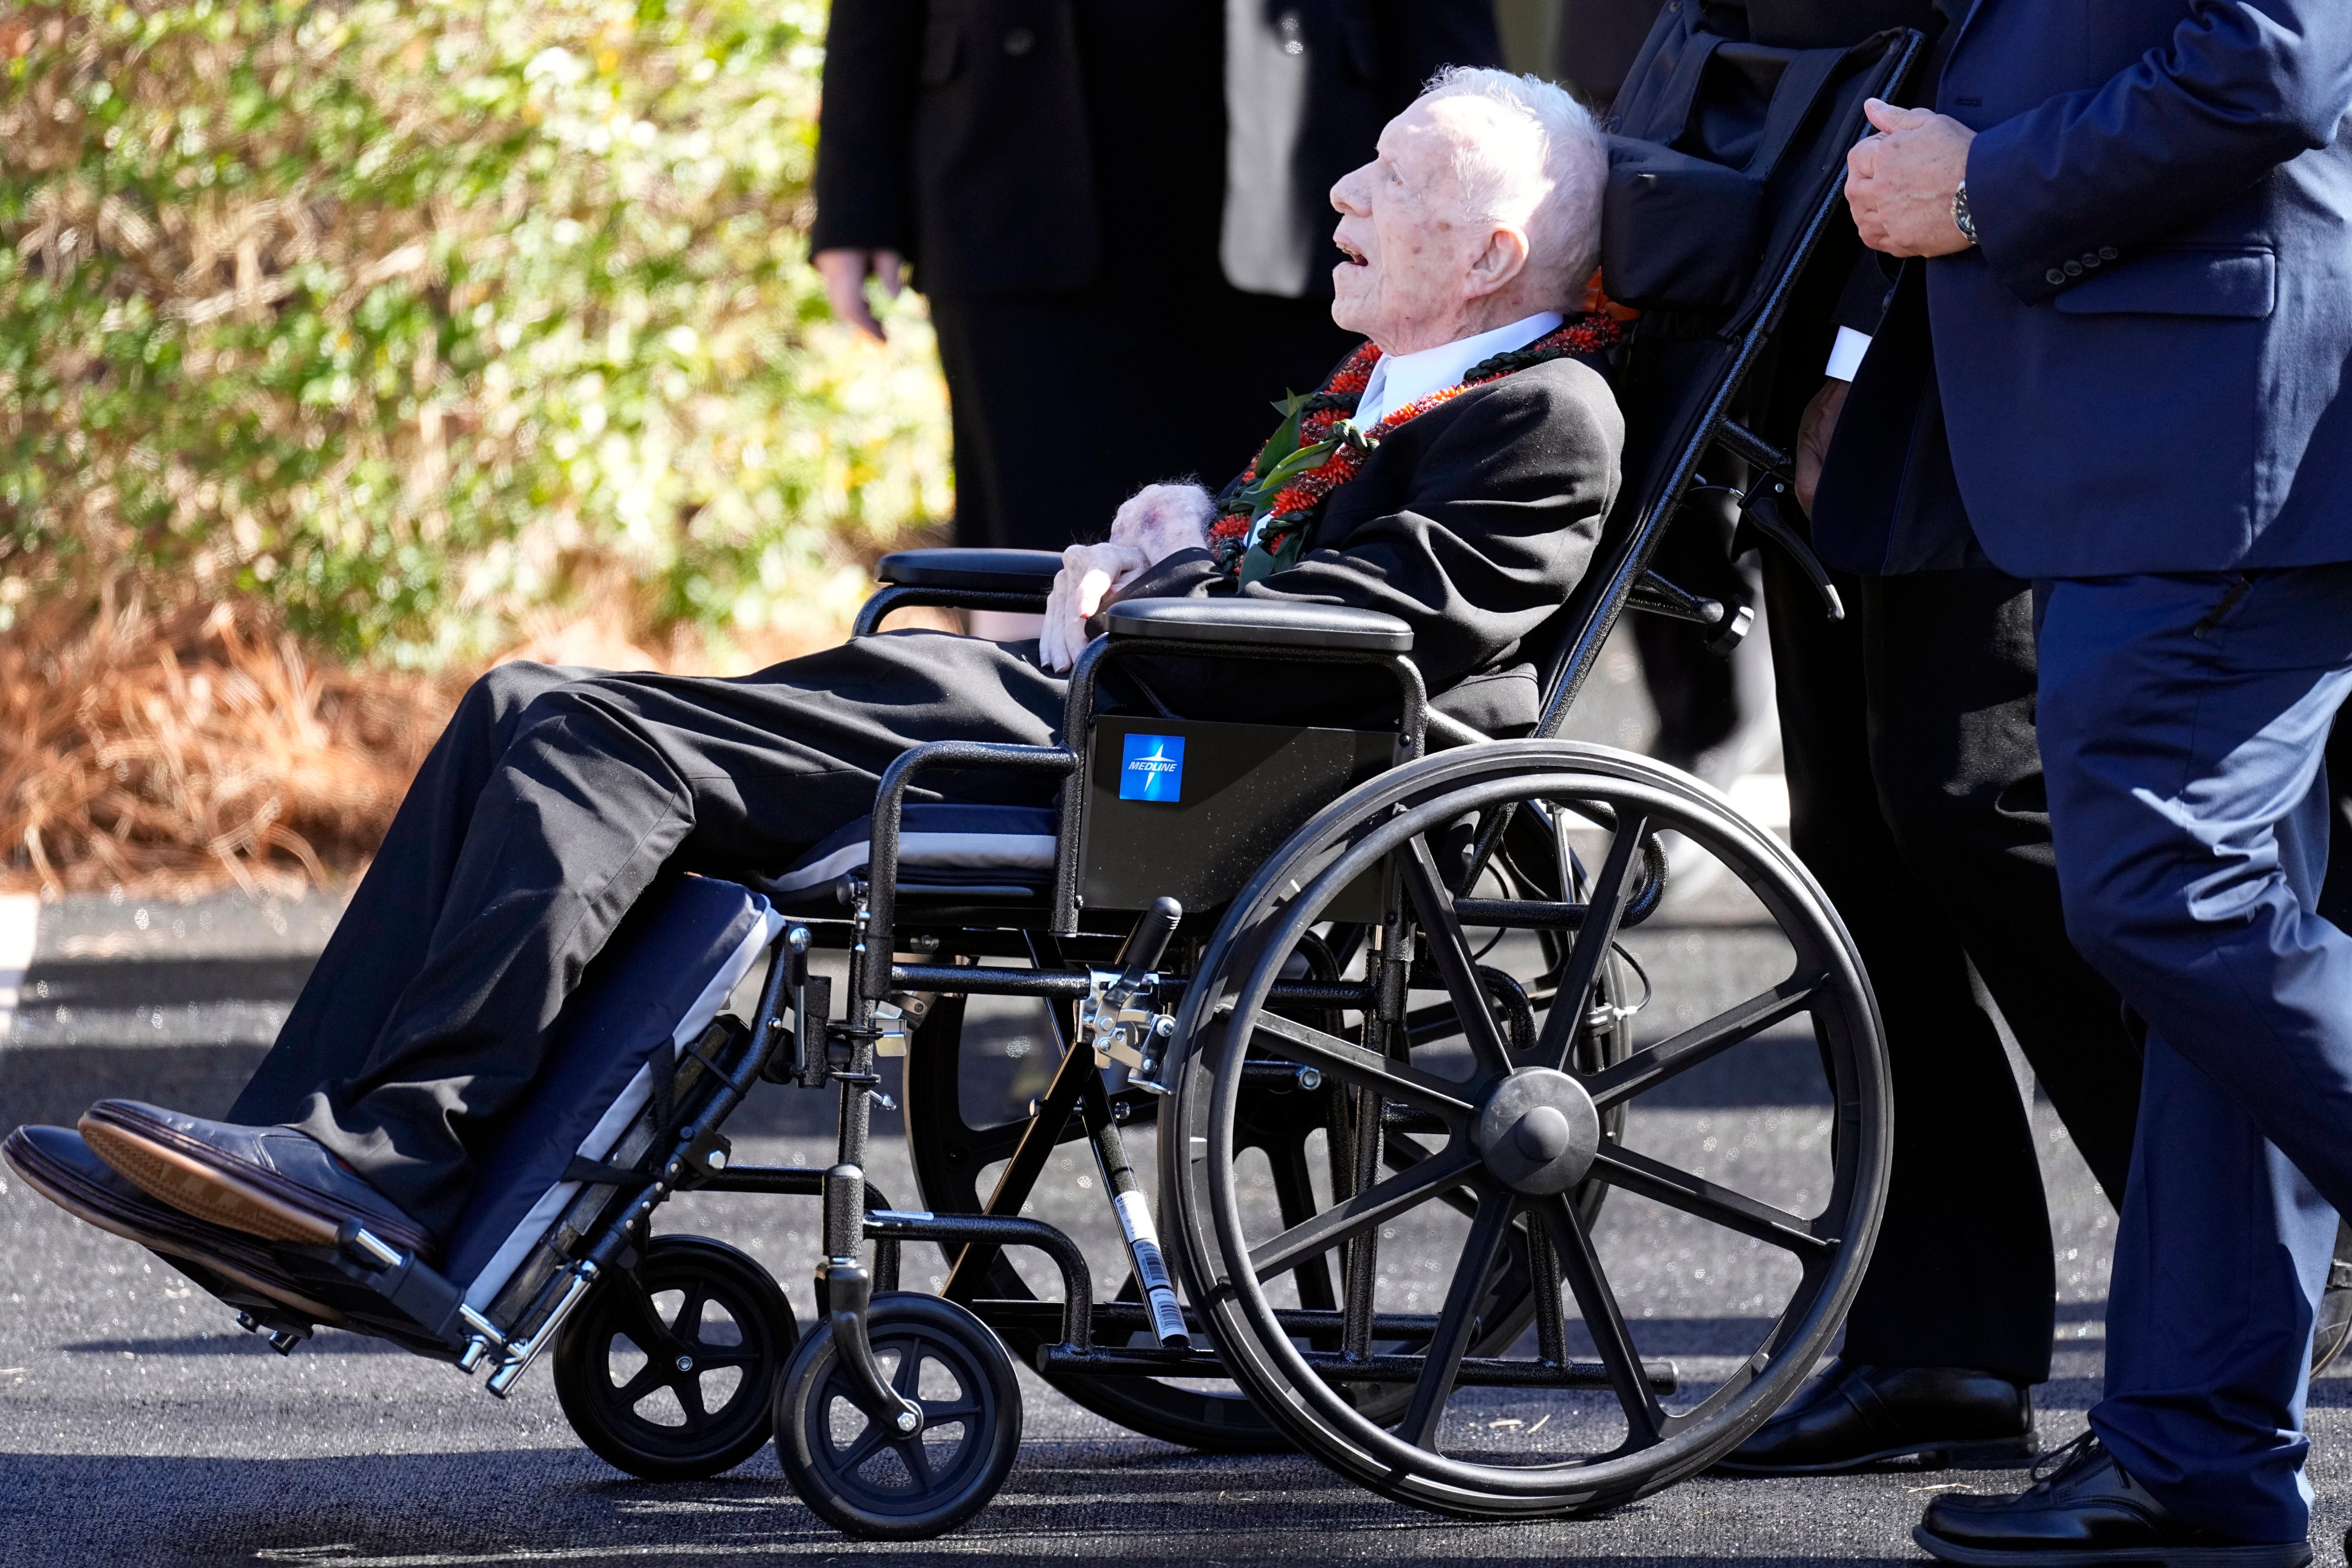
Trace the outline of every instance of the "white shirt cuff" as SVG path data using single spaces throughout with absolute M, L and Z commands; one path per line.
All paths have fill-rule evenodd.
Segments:
M 1853 382 L 1874 340 L 1870 335 L 1842 325 L 1824 370 L 1827 379 Z

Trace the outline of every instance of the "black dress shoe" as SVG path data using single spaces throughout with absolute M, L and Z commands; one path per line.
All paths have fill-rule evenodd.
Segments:
M 2036 1449 L 2030 1390 L 1994 1374 L 1963 1369 L 1880 1367 L 1838 1361 L 1798 1393 L 1790 1402 L 1715 1468 L 1732 1475 L 1775 1476 L 1836 1473 L 1895 1460 L 1914 1460 L 1934 1467 L 2020 1468 L 2031 1461 Z
M 78 1124 L 84 1138 L 102 1159 L 147 1192 L 181 1211 L 215 1225 L 273 1241 L 332 1247 L 344 1222 L 356 1220 L 381 1240 L 403 1251 L 429 1256 L 434 1250 L 431 1234 L 389 1202 L 347 1164 L 305 1133 L 284 1126 L 247 1127 L 189 1116 L 135 1101 L 108 1100 L 92 1106 Z
M 2152 1564 L 2163 1568 L 2302 1568 L 2313 1558 L 2308 1541 L 2279 1543 L 2249 1542 L 2204 1530 L 2180 1520 L 2126 1474 L 2093 1434 L 2086 1433 L 2035 1466 L 2036 1483 L 2021 1494 L 2008 1496 L 1944 1496 L 1932 1502 L 1913 1532 L 1915 1541 L 1934 1557 L 1976 1568 L 2070 1568 L 2076 1564 Z
M 59 1127 L 30 1126 L 17 1128 L 0 1145 L 0 1155 L 30 1188 L 79 1219 L 161 1254 L 215 1296 L 240 1309 L 287 1307 L 317 1323 L 340 1324 L 343 1314 L 314 1296 L 303 1281 L 288 1276 L 262 1244 L 249 1237 L 188 1215 L 150 1195 L 99 1158 L 78 1131 Z

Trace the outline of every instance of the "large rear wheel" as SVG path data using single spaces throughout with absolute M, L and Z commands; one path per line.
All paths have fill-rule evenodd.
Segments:
M 1185 1052 L 1161 1146 L 1163 1195 L 1176 1251 L 1227 1368 L 1297 1445 L 1375 1491 L 1471 1518 L 1561 1515 L 1613 1507 L 1702 1469 L 1759 1426 L 1801 1382 L 1832 1340 L 1861 1280 L 1883 1205 L 1892 1132 L 1883 1039 L 1858 955 L 1821 893 L 1788 850 L 1699 782 L 1633 755 L 1568 742 L 1521 742 L 1443 753 L 1362 786 L 1307 826 L 1251 880 L 1205 952 L 1178 1025 Z M 1601 983 L 1614 963 L 1633 967 L 1658 891 L 1657 834 L 1682 833 L 1748 889 L 1747 939 L 1776 956 L 1777 982 L 1738 1000 L 1645 994 L 1631 1054 L 1595 1050 L 1591 1036 L 1625 1021 Z M 1243 1174 L 1241 1089 L 1271 1061 L 1311 1065 L 1356 1093 L 1384 1128 L 1379 1180 L 1318 1191 L 1305 1218 L 1261 1201 Z M 1381 962 L 1391 988 L 1349 1029 L 1326 1031 L 1278 1017 L 1265 1005 L 1272 985 L 1330 900 L 1366 871 L 1387 865 L 1398 893 Z M 1789 1170 L 1709 1138 L 1675 1143 L 1676 1118 L 1642 1111 L 1705 1064 L 1767 1049 L 1776 1072 L 1813 1068 L 1820 1089 L 1784 1141 Z M 1714 1270 L 1736 1274 L 1755 1297 L 1708 1331 L 1739 1340 L 1678 1366 L 1656 1352 L 1651 1314 L 1675 1327 L 1675 1285 Z M 1498 898 L 1473 877 L 1530 837 L 1555 838 L 1591 876 L 1563 897 Z M 1287 1283 L 1307 1259 L 1341 1259 L 1340 1345 L 1326 1349 Z M 1496 1281 L 1523 1272 L 1535 1332 L 1493 1349 Z M 1437 1002 L 1455 1023 L 1448 1037 L 1415 1025 Z

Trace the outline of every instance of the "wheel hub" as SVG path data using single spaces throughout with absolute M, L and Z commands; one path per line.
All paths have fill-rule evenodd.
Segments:
M 1473 1133 L 1474 1143 L 1492 1173 L 1517 1192 L 1538 1195 L 1559 1194 L 1584 1179 L 1601 1142 L 1600 1119 L 1588 1092 L 1572 1076 L 1549 1068 L 1522 1068 L 1502 1079 L 1486 1100 Z

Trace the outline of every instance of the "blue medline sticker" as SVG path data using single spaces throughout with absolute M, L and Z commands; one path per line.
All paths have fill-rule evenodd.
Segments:
M 1123 758 L 1118 798 L 1176 804 L 1181 800 L 1185 742 L 1182 737 L 1132 732 L 1123 739 Z

